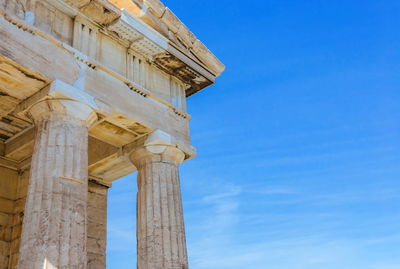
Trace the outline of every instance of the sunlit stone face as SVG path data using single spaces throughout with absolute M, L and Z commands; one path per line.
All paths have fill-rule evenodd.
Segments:
M 160 1 L 38 0 L 0 0 L 0 254 L 0 263 L 7 269 L 55 268 L 59 269 L 80 268 L 102 269 L 106 266 L 107 191 L 113 181 L 138 170 L 138 206 L 138 269 L 167 268 L 188 268 L 178 168 L 181 163 L 197 154 L 190 143 L 189 124 L 190 116 L 187 112 L 186 98 L 212 84 L 224 68 L 215 56 Z

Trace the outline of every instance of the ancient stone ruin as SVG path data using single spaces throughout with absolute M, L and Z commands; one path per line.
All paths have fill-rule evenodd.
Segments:
M 106 267 L 107 193 L 113 181 L 138 170 L 137 219 L 138 269 L 183 269 L 188 267 L 178 168 L 181 163 L 195 156 L 195 150 L 190 142 L 189 127 L 190 116 L 186 111 L 186 98 L 212 84 L 224 69 L 223 65 L 170 10 L 158 0 L 0 0 L 0 269 L 75 269 L 86 268 L 101 269 Z

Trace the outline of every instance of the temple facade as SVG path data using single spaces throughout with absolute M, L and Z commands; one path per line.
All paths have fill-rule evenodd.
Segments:
M 196 152 L 190 141 L 189 124 L 190 117 L 186 109 L 186 98 L 211 85 L 224 69 L 223 65 L 170 10 L 158 0 L 0 0 L 0 269 L 102 269 L 106 268 L 107 196 L 113 181 L 137 171 L 138 192 L 137 197 L 137 211 L 137 257 L 138 269 L 188 269 L 188 261 L 179 174 L 179 164 L 195 156 Z

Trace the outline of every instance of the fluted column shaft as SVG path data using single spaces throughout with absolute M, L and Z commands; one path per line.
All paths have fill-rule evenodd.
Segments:
M 137 221 L 138 259 L 138 269 L 184 269 L 188 268 L 186 244 L 180 185 L 178 166 L 183 159 L 184 155 L 180 150 L 168 146 L 165 151 L 159 154 L 150 152 L 145 148 L 135 151 L 132 156 L 132 160 L 138 169 Z
M 30 110 L 37 126 L 37 131 L 31 168 L 31 172 L 22 233 L 18 269 L 76 269 L 86 268 L 87 261 L 86 252 L 86 216 L 88 184 L 88 162 L 87 158 L 88 144 L 88 130 L 89 118 L 94 117 L 85 106 L 70 101 L 62 101 L 52 100 L 38 103 Z

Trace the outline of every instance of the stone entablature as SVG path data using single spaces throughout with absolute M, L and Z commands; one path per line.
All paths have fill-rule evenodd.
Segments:
M 169 29 L 167 37 L 165 31 L 156 31 L 153 23 L 148 24 L 148 13 L 153 11 L 154 2 L 140 17 L 136 17 L 126 9 L 120 10 L 107 1 L 23 0 L 19 1 L 1 0 L 0 8 L 33 25 L 45 33 L 55 37 L 56 39 L 77 49 L 92 61 L 96 61 L 125 77 L 132 79 L 142 87 L 154 92 L 166 101 L 171 102 L 171 84 L 178 81 L 182 99 L 213 83 L 215 78 L 223 70 L 223 66 L 207 49 L 166 7 L 159 23 L 164 25 L 163 29 Z M 134 65 L 133 57 L 140 61 L 139 68 L 148 71 L 148 77 L 134 77 L 130 66 Z M 192 36 L 194 38 L 183 38 L 184 34 Z M 176 40 L 192 40 L 192 42 L 180 42 Z M 114 1 L 116 5 L 121 5 L 119 1 Z M 209 59 L 200 59 L 206 55 Z M 178 24 L 176 30 L 172 25 Z M 134 2 L 130 2 L 131 9 Z M 219 66 L 215 68 L 217 61 Z M 178 77 L 177 81 L 172 77 Z M 137 9 L 144 10 L 136 6 Z M 180 106 L 180 110 L 185 108 Z

